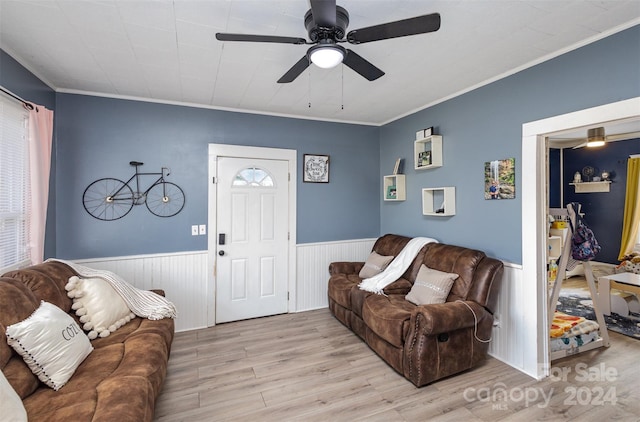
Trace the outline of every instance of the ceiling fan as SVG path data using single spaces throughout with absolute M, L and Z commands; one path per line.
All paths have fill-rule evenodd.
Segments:
M 640 137 L 640 131 L 631 132 L 609 135 L 605 135 L 605 127 L 595 127 L 587 130 L 587 138 L 557 139 L 551 141 L 560 141 L 562 145 L 570 146 L 574 149 L 582 148 L 586 146 L 591 148 L 604 146 L 606 143 L 616 141 L 631 139 L 638 137 Z
M 215 34 L 218 41 L 238 41 L 312 45 L 304 56 L 287 71 L 277 82 L 282 83 L 289 83 L 293 81 L 312 63 L 323 68 L 330 68 L 342 63 L 370 81 L 375 80 L 384 75 L 384 72 L 353 51 L 337 44 L 347 42 L 353 44 L 358 44 L 437 31 L 440 27 L 440 15 L 435 13 L 363 28 L 346 33 L 346 29 L 349 23 L 349 15 L 346 9 L 336 5 L 336 0 L 310 0 L 311 9 L 306 12 L 304 18 L 304 24 L 309 36 L 310 42 L 302 38 L 278 36 L 220 33 Z

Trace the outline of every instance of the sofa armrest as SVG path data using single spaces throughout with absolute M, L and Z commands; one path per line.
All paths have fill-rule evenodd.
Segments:
M 411 328 L 420 330 L 419 334 L 430 335 L 435 335 L 455 331 L 460 329 L 473 327 L 482 321 L 487 318 L 491 318 L 489 312 L 480 305 L 472 301 L 457 301 L 438 304 L 422 305 L 417 307 L 411 318 Z
M 364 265 L 364 262 L 332 262 L 329 266 L 329 275 L 342 274 L 358 274 Z
M 403 358 L 404 366 L 403 370 L 405 377 L 419 387 L 440 379 L 473 367 L 483 360 L 486 356 L 491 336 L 493 317 L 484 307 L 473 301 L 454 301 L 441 304 L 424 305 L 416 307 L 412 315 L 408 334 L 405 341 L 404 354 Z

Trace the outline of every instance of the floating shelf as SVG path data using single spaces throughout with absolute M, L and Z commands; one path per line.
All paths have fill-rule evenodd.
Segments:
M 402 201 L 406 200 L 406 186 L 405 175 L 402 174 L 383 176 L 383 195 L 384 201 Z
M 455 187 L 441 187 L 437 188 L 422 188 L 422 199 L 423 215 L 434 216 L 452 216 L 456 214 L 455 203 Z
M 438 135 L 432 135 L 425 138 L 419 139 L 414 142 L 414 168 L 417 170 L 421 170 L 439 167 L 443 166 L 442 151 L 442 136 Z
M 596 182 L 590 182 L 570 183 L 570 185 L 574 185 L 576 193 L 582 193 L 605 192 L 610 192 L 610 187 L 611 181 L 598 181 Z

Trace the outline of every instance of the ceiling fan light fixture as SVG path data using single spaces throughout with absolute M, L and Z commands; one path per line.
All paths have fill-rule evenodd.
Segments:
M 586 146 L 591 148 L 596 147 L 605 146 L 605 134 L 604 127 L 599 127 L 597 128 L 589 129 L 587 136 L 587 142 Z
M 327 69 L 332 68 L 340 64 L 343 60 L 346 53 L 345 49 L 328 40 L 321 40 L 318 45 L 316 45 L 310 48 L 308 52 L 309 59 L 318 67 Z
M 589 141 L 586 146 L 591 148 L 594 147 L 598 147 L 606 145 L 604 140 L 599 140 L 601 141 Z

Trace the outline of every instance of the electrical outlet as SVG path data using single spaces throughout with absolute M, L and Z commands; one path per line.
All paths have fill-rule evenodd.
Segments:
M 200 226 L 199 224 L 199 235 L 206 235 L 206 226 L 205 224 L 201 224 Z
M 192 225 L 191 228 L 191 232 L 192 236 L 197 236 L 198 234 L 198 226 L 196 225 Z

